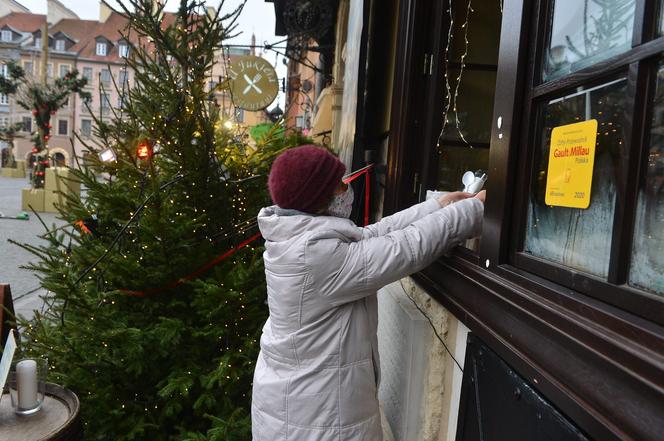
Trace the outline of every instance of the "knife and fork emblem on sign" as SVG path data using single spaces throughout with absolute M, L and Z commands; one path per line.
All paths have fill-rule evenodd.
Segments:
M 252 80 L 247 74 L 243 74 L 244 79 L 247 83 L 247 85 L 243 91 L 243 95 L 247 95 L 253 88 L 259 95 L 263 93 L 262 89 L 256 85 L 262 78 L 262 76 L 260 73 L 256 73 Z

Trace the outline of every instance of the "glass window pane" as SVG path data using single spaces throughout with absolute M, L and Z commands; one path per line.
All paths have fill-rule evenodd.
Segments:
M 446 64 L 445 81 L 440 84 L 444 98 L 444 129 L 438 141 L 438 176 L 435 190 L 448 191 L 463 190 L 462 176 L 467 171 L 486 172 L 488 168 L 491 132 L 502 15 L 495 2 L 478 2 L 465 0 L 460 2 L 452 2 L 453 23 L 452 38 Z
M 466 171 L 471 171 L 476 172 L 480 170 L 487 171 L 489 160 L 489 148 L 470 148 L 466 146 L 451 146 L 441 144 L 439 172 L 439 180 L 437 189 L 444 191 L 455 191 L 463 189 L 462 177 Z
M 650 143 L 647 160 L 647 167 L 645 179 L 645 184 L 641 189 L 638 197 L 629 283 L 634 286 L 659 293 L 664 295 L 664 63 L 661 63 L 658 71 L 655 95 L 653 99 L 653 115 L 650 132 Z
M 542 80 L 546 81 L 560 77 L 629 50 L 631 47 L 635 7 L 635 0 L 555 0 L 552 4 L 552 21 L 543 64 Z
M 456 107 L 451 106 L 447 118 L 447 122 L 441 140 L 447 140 L 462 141 L 462 135 L 470 144 L 479 143 L 489 143 L 491 135 L 491 124 L 493 115 L 493 104 L 495 92 L 496 71 L 471 70 L 467 68 L 463 72 L 457 98 Z M 452 83 L 452 94 L 454 94 L 459 73 L 458 69 L 449 69 L 449 73 L 453 76 Z
M 615 206 L 616 178 L 619 172 L 620 160 L 624 146 L 625 109 L 626 91 L 626 80 L 620 79 L 591 89 L 581 90 L 562 98 L 550 101 L 541 108 L 543 124 L 541 141 L 536 151 L 528 213 L 524 250 L 536 256 L 582 271 L 603 277 L 607 277 Z M 552 128 L 595 118 L 598 123 L 597 145 L 595 155 L 590 207 L 586 209 L 546 206 L 545 197 L 551 135 Z

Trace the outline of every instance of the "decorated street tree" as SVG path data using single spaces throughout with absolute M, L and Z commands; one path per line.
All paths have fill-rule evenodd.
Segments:
M 64 106 L 72 93 L 78 93 L 82 99 L 87 100 L 91 97 L 89 92 L 82 90 L 87 83 L 85 78 L 79 77 L 76 70 L 72 71 L 50 83 L 36 82 L 26 77 L 24 70 L 14 62 L 8 62 L 8 77 L 0 77 L 0 93 L 7 95 L 15 95 L 18 104 L 23 108 L 32 112 L 35 119 L 37 130 L 32 138 L 33 144 L 32 150 L 34 161 L 32 176 L 32 188 L 44 188 L 45 170 L 49 164 L 48 142 L 51 137 L 51 118 L 58 110 Z
M 29 268 L 37 272 L 49 293 L 47 311 L 21 323 L 25 353 L 49 358 L 52 380 L 71 388 L 80 398 L 87 440 L 250 440 L 250 391 L 260 332 L 267 315 L 263 266 L 255 219 L 259 208 L 270 201 L 265 185 L 272 160 L 283 150 L 304 141 L 296 136 L 284 136 L 279 125 L 255 143 L 247 143 L 249 137 L 225 127 L 214 102 L 209 100 L 209 71 L 224 40 L 233 31 L 240 9 L 224 14 L 222 4 L 214 14 L 207 11 L 202 1 L 182 0 L 176 14 L 166 14 L 150 0 L 131 0 L 123 12 L 128 24 L 123 37 L 132 44 L 127 63 L 135 78 L 121 109 L 114 109 L 112 119 L 95 121 L 96 144 L 87 146 L 89 153 L 72 175 L 88 189 L 84 198 L 69 193 L 60 213 L 68 226 L 46 233 L 47 247 L 24 246 L 39 258 Z

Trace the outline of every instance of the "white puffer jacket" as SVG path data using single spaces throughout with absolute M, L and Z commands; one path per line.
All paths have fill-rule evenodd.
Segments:
M 440 209 L 437 200 L 430 200 L 393 215 L 365 228 L 358 227 L 350 220 L 327 216 L 313 216 L 272 207 L 262 209 L 258 218 L 260 230 L 266 240 L 264 258 L 268 291 L 269 317 L 263 329 L 261 348 L 254 375 L 252 399 L 252 429 L 254 441 L 382 441 L 382 433 L 377 396 L 380 369 L 377 348 L 377 290 L 425 267 L 452 247 L 468 238 L 479 235 L 484 205 L 475 197 Z

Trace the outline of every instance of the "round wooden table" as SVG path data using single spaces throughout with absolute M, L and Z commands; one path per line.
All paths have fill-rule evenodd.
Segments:
M 0 404 L 0 440 L 23 441 L 82 441 L 82 432 L 79 411 L 79 401 L 77 396 L 72 392 L 55 384 L 47 383 L 45 400 L 38 412 L 29 416 L 20 416 L 16 415 L 11 405 L 11 399 L 8 393 L 3 394 Z

